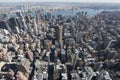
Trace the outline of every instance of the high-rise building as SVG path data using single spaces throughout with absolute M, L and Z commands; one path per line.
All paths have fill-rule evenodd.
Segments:
M 36 11 L 36 20 L 38 24 L 40 23 L 41 17 L 40 11 Z

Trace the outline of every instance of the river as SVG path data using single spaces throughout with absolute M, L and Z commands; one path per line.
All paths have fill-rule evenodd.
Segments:
M 55 15 L 60 15 L 67 16 L 65 15 L 70 16 L 68 15 L 72 16 L 76 15 L 76 13 L 84 11 L 88 13 L 87 14 L 88 16 L 92 16 L 96 15 L 101 12 L 104 11 L 120 11 L 120 9 L 97 9 L 99 10 L 91 9 L 82 9 L 78 10 L 74 10 L 60 11 L 54 11 L 50 12 L 51 14 L 52 15 L 57 16 Z M 44 14 L 46 13 L 48 12 L 44 12 Z

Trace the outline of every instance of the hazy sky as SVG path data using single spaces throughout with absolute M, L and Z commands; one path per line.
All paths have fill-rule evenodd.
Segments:
M 120 4 L 120 0 L 0 0 L 0 2 L 37 2 L 35 1 L 44 2 L 114 2 L 118 3 L 119 2 Z

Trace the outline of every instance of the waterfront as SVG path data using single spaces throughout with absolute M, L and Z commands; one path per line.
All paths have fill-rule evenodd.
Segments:
M 91 17 L 96 15 L 102 12 L 103 11 L 120 11 L 120 9 L 97 9 L 99 10 L 91 9 L 85 9 L 73 10 L 75 9 L 71 10 L 73 9 L 65 11 L 63 10 L 64 11 L 59 10 L 61 11 L 53 11 L 48 13 L 51 13 L 51 15 L 55 16 L 59 15 L 68 16 L 74 16 L 78 13 L 84 11 L 82 12 L 87 12 L 87 15 Z M 44 11 L 43 14 L 46 14 L 47 12 Z

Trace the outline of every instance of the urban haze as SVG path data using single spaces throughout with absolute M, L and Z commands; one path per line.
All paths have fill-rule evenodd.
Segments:
M 76 0 L 72 1 L 64 0 L 21 0 L 0 0 L 0 80 L 120 80 L 120 0 Z

